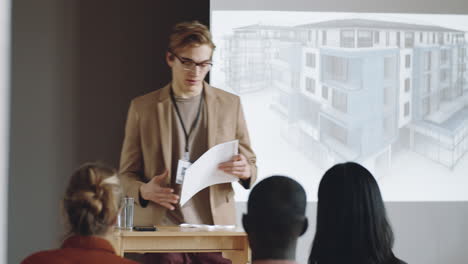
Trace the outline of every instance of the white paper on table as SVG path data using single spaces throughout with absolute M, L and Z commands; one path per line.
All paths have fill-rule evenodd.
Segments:
M 215 225 L 197 224 L 193 224 L 183 223 L 178 226 L 185 228 L 198 228 L 210 230 L 230 229 L 234 229 L 237 227 L 234 225 Z
M 226 143 L 219 144 L 213 147 L 206 152 L 194 163 L 186 170 L 181 193 L 180 204 L 182 206 L 198 192 L 209 186 L 222 183 L 234 182 L 239 180 L 238 178 L 218 169 L 218 165 L 223 162 L 229 161 L 233 156 L 238 154 L 238 140 L 234 140 Z

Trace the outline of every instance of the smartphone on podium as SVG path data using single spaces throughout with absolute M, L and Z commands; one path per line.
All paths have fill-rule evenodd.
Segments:
M 157 230 L 156 226 L 152 225 L 150 226 L 134 226 L 133 229 L 135 231 L 157 231 Z

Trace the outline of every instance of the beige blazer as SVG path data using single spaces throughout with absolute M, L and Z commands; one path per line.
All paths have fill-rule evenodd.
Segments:
M 162 173 L 166 169 L 171 170 L 172 147 L 169 142 L 172 142 L 171 126 L 173 125 L 172 104 L 170 97 L 170 83 L 161 89 L 133 99 L 129 107 L 120 162 L 120 177 L 126 194 L 136 200 L 134 225 L 160 224 L 165 216 L 167 209 L 151 201 L 145 209 L 140 206 L 138 197 L 140 185 L 148 181 L 153 177 Z M 210 148 L 218 144 L 237 139 L 239 140 L 239 152 L 246 157 L 251 167 L 252 173 L 251 181 L 238 181 L 246 189 L 250 188 L 255 181 L 257 172 L 256 163 L 256 157 L 250 146 L 250 141 L 239 97 L 235 95 L 210 86 L 205 81 L 204 86 L 205 99 L 207 107 L 208 127 L 208 147 Z M 234 193 L 232 185 L 229 183 L 210 186 L 210 203 L 214 224 L 236 224 Z M 167 182 L 168 186 L 171 180 L 169 175 Z

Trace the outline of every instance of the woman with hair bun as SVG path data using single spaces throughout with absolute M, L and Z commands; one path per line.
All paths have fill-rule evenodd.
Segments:
M 109 241 L 112 235 L 113 226 L 116 222 L 117 216 L 121 208 L 122 193 L 116 171 L 112 168 L 100 163 L 86 163 L 74 172 L 67 188 L 63 202 L 64 209 L 68 224 L 68 234 L 60 249 L 44 251 L 33 254 L 24 260 L 22 264 L 37 264 L 46 263 L 50 264 L 67 263 L 73 264 L 78 263 L 96 264 L 119 263 L 132 264 L 136 262 L 122 258 L 116 255 L 113 247 Z

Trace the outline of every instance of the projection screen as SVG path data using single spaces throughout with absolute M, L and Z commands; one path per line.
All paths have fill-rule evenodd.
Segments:
M 287 175 L 299 181 L 307 189 L 308 200 L 315 201 L 319 182 L 326 169 L 339 162 L 356 161 L 366 166 L 376 176 L 386 201 L 468 201 L 468 97 L 468 15 L 460 14 L 462 2 L 449 1 L 444 14 L 426 9 L 432 4 L 423 0 L 424 6 L 396 2 L 373 6 L 376 2 L 368 1 L 368 5 L 346 7 L 341 4 L 293 1 L 282 3 L 275 1 L 256 1 L 255 5 L 248 1 L 212 1 L 210 26 L 217 46 L 214 56 L 214 66 L 210 75 L 210 82 L 214 86 L 241 96 L 253 147 L 258 157 L 259 179 L 275 174 Z M 248 192 L 236 187 L 237 201 L 246 201 Z

